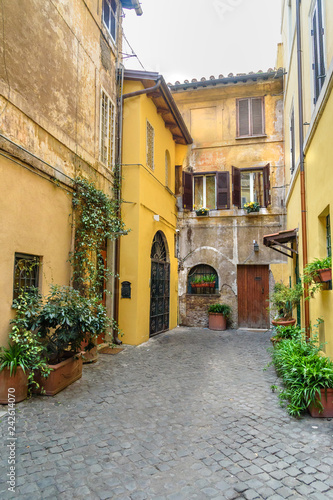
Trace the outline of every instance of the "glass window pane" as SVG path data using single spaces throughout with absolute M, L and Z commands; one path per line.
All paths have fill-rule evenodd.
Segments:
M 241 172 L 241 206 L 244 206 L 245 203 L 249 203 L 251 201 L 250 182 L 250 172 Z
M 104 0 L 103 3 L 103 19 L 108 29 L 110 29 L 109 23 L 110 21 L 110 9 L 108 4 L 106 0 Z
M 255 172 L 251 175 L 253 175 L 253 184 L 254 188 L 253 201 L 258 202 L 262 207 L 263 205 L 263 173 L 261 172 Z
M 215 187 L 215 176 L 206 176 L 206 207 L 210 209 L 216 209 L 215 192 L 216 192 Z
M 196 209 L 204 206 L 203 201 L 203 177 L 194 176 L 194 208 Z

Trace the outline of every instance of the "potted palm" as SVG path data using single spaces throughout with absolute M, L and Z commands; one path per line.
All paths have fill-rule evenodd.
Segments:
M 9 404 L 9 399 L 13 399 L 17 403 L 27 398 L 28 388 L 29 365 L 26 346 L 21 345 L 14 343 L 9 343 L 8 348 L 2 347 L 0 351 L 0 404 Z
M 292 317 L 293 308 L 297 306 L 303 294 L 303 288 L 301 284 L 296 284 L 292 287 L 289 287 L 282 283 L 276 283 L 274 287 L 274 292 L 270 296 L 271 309 L 275 315 L 274 319 L 271 321 L 274 326 L 280 325 L 284 326 L 293 325 L 296 323 L 296 319 Z
M 208 309 L 209 319 L 209 329 L 213 330 L 217 330 L 221 331 L 226 330 L 227 322 L 231 313 L 231 309 L 230 305 L 217 303 L 218 304 L 211 304 Z

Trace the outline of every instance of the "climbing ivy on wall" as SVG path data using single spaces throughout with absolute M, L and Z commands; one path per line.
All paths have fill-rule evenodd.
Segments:
M 70 257 L 70 261 L 73 267 L 73 279 L 74 285 L 80 292 L 84 296 L 91 298 L 102 298 L 103 284 L 112 273 L 104 263 L 101 252 L 105 246 L 107 239 L 115 239 L 118 232 L 124 230 L 124 225 L 119 215 L 119 200 L 117 196 L 113 199 L 97 188 L 93 182 L 77 176 L 75 180 L 73 198 L 73 207 L 75 214 L 75 248 Z

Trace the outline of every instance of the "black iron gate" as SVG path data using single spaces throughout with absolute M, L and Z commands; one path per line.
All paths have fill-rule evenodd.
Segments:
M 153 243 L 151 255 L 151 290 L 150 313 L 150 337 L 169 329 L 169 312 L 170 290 L 170 264 L 166 261 L 167 255 L 164 239 L 162 234 L 160 231 L 156 233 Z

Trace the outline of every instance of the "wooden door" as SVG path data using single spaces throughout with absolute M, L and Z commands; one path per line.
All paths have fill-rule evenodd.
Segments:
M 239 328 L 243 327 L 252 328 L 269 328 L 269 314 L 267 308 L 269 304 L 268 300 L 269 296 L 269 269 L 267 265 L 239 265 L 237 272 L 238 298 L 238 324 Z

